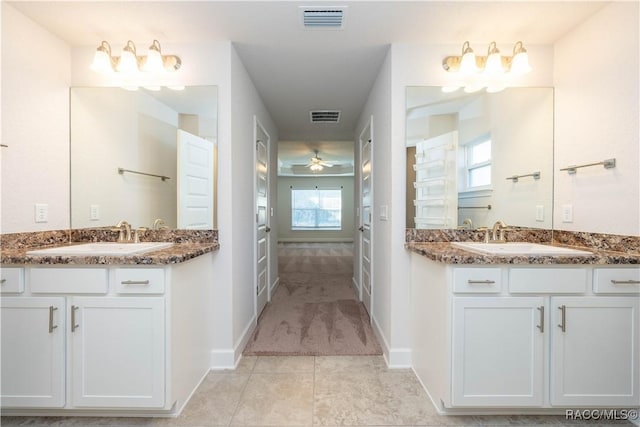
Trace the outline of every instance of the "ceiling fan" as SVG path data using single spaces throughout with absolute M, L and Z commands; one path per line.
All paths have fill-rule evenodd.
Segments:
M 314 157 L 311 158 L 309 163 L 305 166 L 310 168 L 311 171 L 316 172 L 323 170 L 324 167 L 332 167 L 333 165 L 325 162 L 321 159 L 323 158 L 318 157 L 318 149 L 314 150 Z

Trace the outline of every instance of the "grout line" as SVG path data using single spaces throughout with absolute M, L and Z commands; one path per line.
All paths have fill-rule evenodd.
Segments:
M 242 401 L 244 397 L 246 389 L 252 376 L 253 376 L 253 372 L 257 363 L 258 359 L 256 356 L 256 359 L 254 363 L 249 371 L 247 379 L 241 391 L 232 414 L 228 423 L 227 426 L 231 426 L 235 417 L 237 414 L 240 404 Z

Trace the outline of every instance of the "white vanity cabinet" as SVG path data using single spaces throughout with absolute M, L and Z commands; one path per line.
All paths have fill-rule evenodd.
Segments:
M 631 285 L 640 270 L 637 266 L 533 265 L 451 265 L 435 262 L 417 254 L 412 254 L 412 281 L 413 367 L 437 407 L 447 413 L 486 408 L 507 410 L 517 408 L 634 407 L 640 406 L 639 316 L 640 297 Z M 603 279 L 624 285 L 612 287 L 602 283 Z
M 209 368 L 208 306 L 212 276 L 210 253 L 190 261 L 168 266 L 25 266 L 25 291 L 19 295 L 2 298 L 2 352 L 1 402 L 4 415 L 61 415 L 76 411 L 115 415 L 123 411 L 141 410 L 148 414 L 166 414 L 180 411 Z M 193 327 L 203 326 L 196 332 L 183 330 L 186 323 Z
M 572 407 L 583 406 L 620 406 L 633 407 L 639 404 L 638 339 L 638 328 L 640 324 L 638 313 L 640 308 L 638 297 L 583 296 L 579 297 L 551 297 L 552 326 L 551 333 L 551 362 L 550 366 L 551 382 L 551 405 Z
M 126 297 L 122 298 L 98 297 L 74 297 L 69 300 L 70 318 L 72 322 L 69 327 L 71 351 L 71 405 L 75 407 L 125 407 L 160 408 L 164 406 L 165 372 L 165 320 L 164 299 L 160 297 Z
M 0 303 L 1 325 L 1 362 L 2 373 L 1 380 L 2 406 L 13 407 L 63 407 L 65 402 L 65 297 L 9 297 L 3 296 Z

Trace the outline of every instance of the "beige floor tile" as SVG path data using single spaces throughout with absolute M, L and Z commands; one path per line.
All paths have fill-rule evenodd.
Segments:
M 314 408 L 314 425 L 425 425 L 436 414 L 424 391 L 413 374 L 401 373 L 380 372 L 371 374 L 336 374 L 324 375 L 316 373 Z
M 180 426 L 217 426 L 228 425 L 239 403 L 243 391 L 249 379 L 249 375 L 243 374 L 217 373 L 210 373 L 193 396 L 182 413 L 178 418 L 162 421 L 158 420 L 158 424 L 164 424 Z
M 320 375 L 335 374 L 340 374 L 344 373 L 351 374 L 365 373 L 368 374 L 389 371 L 382 356 L 315 356 L 315 372 Z
M 254 373 L 250 377 L 236 412 L 231 422 L 232 425 L 248 425 L 253 426 L 264 425 L 268 426 L 281 425 L 285 426 L 298 425 L 310 425 L 312 421 L 313 403 L 313 374 L 302 374 L 298 373 L 286 374 L 262 374 Z
M 229 370 L 229 372 L 233 372 L 239 374 L 250 374 L 253 370 L 257 361 L 257 356 L 243 356 L 235 370 Z M 228 371 L 223 371 L 226 372 Z
M 255 373 L 314 373 L 314 356 L 260 356 L 258 358 L 253 371 Z

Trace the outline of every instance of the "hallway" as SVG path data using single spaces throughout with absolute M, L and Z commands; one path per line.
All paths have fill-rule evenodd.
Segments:
M 382 352 L 370 326 L 370 320 L 363 305 L 358 301 L 352 286 L 353 268 L 353 245 L 349 243 L 279 243 L 278 248 L 278 263 L 280 278 L 280 285 L 259 319 L 257 329 L 244 351 L 244 355 L 305 355 L 309 356 L 352 355 L 380 355 Z

